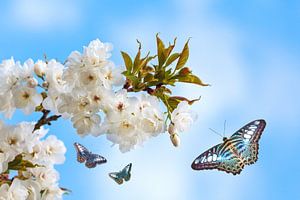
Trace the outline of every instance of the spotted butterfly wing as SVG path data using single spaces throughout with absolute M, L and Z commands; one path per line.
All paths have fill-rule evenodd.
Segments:
M 234 154 L 230 153 L 230 151 L 229 147 L 225 148 L 227 147 L 222 143 L 217 145 L 198 156 L 192 164 L 192 168 L 195 170 L 214 169 L 222 170 L 235 175 L 240 173 L 244 166 L 243 162 L 241 161 L 239 157 Z
M 80 144 L 76 142 L 75 141 L 74 146 L 75 147 L 77 154 L 77 161 L 81 163 L 84 163 L 85 161 L 85 166 L 89 168 L 93 168 L 96 167 L 97 164 L 101 164 L 107 162 L 107 160 L 103 157 L 97 154 L 94 154 L 90 152 L 87 148 Z
M 232 135 L 229 139 L 225 138 L 223 143 L 217 145 L 206 151 L 197 157 L 193 162 L 191 167 L 195 170 L 217 169 L 235 175 L 241 172 L 245 165 L 250 165 L 257 161 L 258 157 L 258 142 L 264 129 L 266 125 L 265 120 L 256 120 L 249 123 L 240 129 Z
M 123 168 L 120 172 L 115 172 L 109 173 L 109 175 L 116 183 L 121 184 L 123 183 L 123 180 L 128 181 L 129 181 L 131 177 L 131 173 L 132 163 L 129 164 Z
M 265 120 L 256 120 L 254 121 L 249 123 L 243 127 L 233 134 L 230 138 L 230 140 L 236 144 L 236 148 L 238 149 L 238 152 L 244 160 L 246 165 L 248 165 L 252 164 L 256 162 L 258 158 L 258 154 L 259 144 L 258 142 L 263 132 L 266 125 L 266 124 Z

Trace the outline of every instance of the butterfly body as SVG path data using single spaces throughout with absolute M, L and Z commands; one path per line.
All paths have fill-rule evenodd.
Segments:
M 111 177 L 116 183 L 121 184 L 125 181 L 129 181 L 131 177 L 131 173 L 132 163 L 131 163 L 126 166 L 120 171 L 119 172 L 115 172 L 109 173 L 109 177 Z
M 249 165 L 255 163 L 258 158 L 258 150 L 259 146 L 258 142 L 264 129 L 266 125 L 265 120 L 256 120 L 249 123 L 240 129 L 236 132 L 229 138 L 223 138 L 223 143 L 221 143 L 204 152 L 195 159 L 191 167 L 195 170 L 200 170 L 215 169 L 231 173 L 234 175 L 238 174 L 241 172 L 245 165 Z
M 77 161 L 81 163 L 84 163 L 85 161 L 85 166 L 89 168 L 95 168 L 97 165 L 102 164 L 107 162 L 107 160 L 103 157 L 97 154 L 94 154 L 87 149 L 87 148 L 80 144 L 76 142 L 75 141 L 74 146 L 75 147 L 77 154 Z

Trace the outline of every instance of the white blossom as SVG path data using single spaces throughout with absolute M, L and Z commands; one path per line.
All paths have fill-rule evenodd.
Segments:
M 65 161 L 65 157 L 64 155 L 66 151 L 66 147 L 65 147 L 63 142 L 57 139 L 56 136 L 52 135 L 49 135 L 46 140 L 44 140 L 42 145 L 43 157 L 46 162 L 49 162 L 55 164 L 61 164 Z
M 103 87 L 98 87 L 96 88 L 88 94 L 89 97 L 91 101 L 91 107 L 89 108 L 95 112 L 100 110 L 100 109 L 104 111 L 104 112 L 108 111 L 110 103 L 112 100 L 114 96 L 114 92 L 112 90 L 108 90 Z
M 88 46 L 89 47 L 84 47 L 84 51 L 82 57 L 84 58 L 82 58 L 87 65 L 93 66 L 97 66 L 101 67 L 106 65 L 108 61 L 107 60 L 111 55 L 110 51 L 113 49 L 112 45 L 108 43 L 103 43 L 98 39 L 91 41 Z
M 54 96 L 51 98 L 54 98 L 60 94 L 61 93 L 65 92 L 66 89 L 65 85 L 65 81 L 63 79 L 63 74 L 64 66 L 60 63 L 53 59 L 48 62 L 47 67 L 45 70 L 45 79 L 47 82 L 49 86 L 48 87 L 48 91 L 49 95 Z
M 22 109 L 25 114 L 29 114 L 33 112 L 34 112 L 36 106 L 38 106 L 42 101 L 42 97 L 40 94 L 39 95 L 35 89 L 24 86 L 20 87 L 16 88 L 18 89 L 13 90 L 13 96 L 14 104 L 16 108 Z
M 59 174 L 54 168 L 50 167 L 46 166 L 48 167 L 41 167 L 33 168 L 29 170 L 33 176 L 34 176 L 37 183 L 41 186 L 42 190 L 43 190 L 46 188 L 50 187 L 55 184 L 59 179 Z
M 8 167 L 8 160 L 7 156 L 8 157 L 7 153 L 0 152 L 0 174 L 6 171 Z
M 63 191 L 56 185 L 52 185 L 52 186 L 47 188 L 47 189 L 43 191 L 42 195 L 41 200 L 60 200 L 62 199 Z
M 101 117 L 98 115 L 94 113 L 90 112 L 80 112 L 72 117 L 71 120 L 73 123 L 74 128 L 76 128 L 79 135 L 83 137 L 89 133 L 95 133 L 100 127 Z
M 172 134 L 176 133 L 181 132 L 187 131 L 196 119 L 197 117 L 195 113 L 191 110 L 191 106 L 185 101 L 183 101 L 179 103 L 176 109 L 174 109 L 171 115 L 171 123 L 169 127 L 169 132 Z
M 27 196 L 26 200 L 40 200 L 41 198 L 41 186 L 38 182 L 34 180 L 28 179 L 29 180 L 21 181 L 21 182 L 23 186 L 27 189 L 28 196 Z
M 35 62 L 29 58 L 23 65 L 19 62 L 15 62 L 13 58 L 3 61 L 0 65 L 0 109 L 7 117 L 11 117 L 16 108 L 21 109 L 26 113 L 32 113 L 41 102 L 44 109 L 52 111 L 56 115 L 61 115 L 65 118 L 70 118 L 77 133 L 81 136 L 91 135 L 96 136 L 107 134 L 107 139 L 118 145 L 122 152 L 126 152 L 150 138 L 166 132 L 165 117 L 162 111 L 158 98 L 150 95 L 129 95 L 126 89 L 115 88 L 124 84 L 124 76 L 120 67 L 116 67 L 110 59 L 113 45 L 96 40 L 90 42 L 88 46 L 84 46 L 82 52 L 74 51 L 70 54 L 64 64 L 54 60 L 47 62 L 39 60 Z M 0 155 L 0 159 L 7 160 L 6 156 L 12 157 L 23 151 L 27 152 L 25 158 L 36 164 L 40 164 L 49 162 L 53 164 L 63 162 L 66 149 L 63 144 L 52 135 L 45 140 L 40 137 L 32 137 L 25 134 L 21 135 L 13 133 L 8 137 L 5 133 L 1 137 L 5 143 L 2 148 L 16 149 L 4 155 Z M 171 115 L 171 121 L 168 131 L 173 135 L 185 131 L 195 121 L 195 116 L 186 102 L 181 102 Z M 44 100 L 36 89 L 37 85 L 42 86 Z M 34 142 L 24 139 L 27 135 Z M 34 76 L 43 82 L 39 83 Z M 39 158 L 44 157 L 44 162 Z
M 14 101 L 12 100 L 13 96 L 11 91 L 8 91 L 8 92 L 4 94 L 0 94 L 0 100 L 1 98 L 0 105 L 0 111 L 3 112 L 6 118 L 11 118 L 15 110 L 16 109 L 14 105 Z
M 45 75 L 45 70 L 46 72 L 47 65 L 44 61 L 40 60 L 38 60 L 34 65 L 34 70 L 35 74 L 41 77 Z
M 65 159 L 64 155 L 66 151 L 64 144 L 53 135 L 48 136 L 46 140 L 43 140 L 44 136 L 47 134 L 48 130 L 42 127 L 39 129 L 32 132 L 34 128 L 34 123 L 23 122 L 16 125 L 5 125 L 0 119 L 0 173 L 6 171 L 8 166 L 8 162 L 12 161 L 18 155 L 22 155 L 22 159 L 38 165 L 33 168 L 28 168 L 24 171 L 21 172 L 23 179 L 21 180 L 17 177 L 9 176 L 12 181 L 11 185 L 5 184 L 5 183 L 0 186 L 0 200 L 39 200 L 43 198 L 46 199 L 61 199 L 63 192 L 58 186 L 59 174 L 54 168 L 54 164 L 61 164 Z
M 107 113 L 107 118 L 102 126 L 106 129 L 107 135 L 107 139 L 118 145 L 121 152 L 126 152 L 132 149 L 137 145 L 141 145 L 146 139 L 164 132 L 165 128 L 163 113 L 160 111 L 158 101 L 156 97 L 143 96 L 140 98 L 135 98 L 128 100 L 125 95 L 125 92 L 121 92 L 118 99 L 115 103 L 114 109 Z M 117 103 L 116 102 L 119 102 L 119 107 Z M 123 108 L 121 109 L 115 109 L 117 108 Z
M 109 89 L 113 86 L 119 86 L 123 85 L 125 81 L 124 76 L 120 73 L 122 73 L 122 70 L 119 68 L 115 68 L 113 63 L 109 63 L 107 66 L 102 69 L 101 68 L 102 76 L 99 77 L 102 79 L 103 86 L 107 89 Z
M 25 199 L 29 198 L 29 194 L 28 190 L 22 183 L 22 181 L 16 178 L 15 178 L 10 186 L 7 185 L 9 184 L 5 184 L 1 185 L 0 192 L 0 199 L 11 200 L 27 200 Z
M 135 106 L 137 102 L 137 98 L 133 97 L 128 97 L 127 92 L 124 88 L 123 90 L 121 90 L 117 91 L 108 103 L 106 110 L 108 113 L 109 116 L 109 113 L 114 112 L 120 114 L 129 110 L 134 110 L 133 106 Z

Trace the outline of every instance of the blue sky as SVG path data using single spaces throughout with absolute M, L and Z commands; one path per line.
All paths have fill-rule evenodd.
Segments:
M 166 133 L 148 141 L 144 145 L 129 153 L 122 154 L 104 137 L 95 138 L 89 137 L 82 139 L 77 136 L 70 122 L 62 120 L 51 127 L 50 133 L 55 134 L 64 141 L 68 149 L 66 164 L 57 167 L 61 175 L 61 185 L 72 190 L 72 194 L 64 198 L 73 200 L 86 199 L 163 199 L 188 200 L 209 199 L 217 200 L 226 199 L 236 200 L 243 199 L 299 199 L 300 178 L 298 149 L 300 142 L 299 125 L 300 113 L 300 37 L 300 1 L 281 1 L 277 0 L 253 1 L 210 1 L 206 0 L 144 1 L 40 1 L 36 0 L 18 1 L 1 1 L 0 26 L 0 59 L 13 57 L 24 62 L 27 58 L 42 59 L 45 52 L 48 57 L 64 61 L 72 50 L 79 50 L 91 40 L 98 38 L 103 41 L 113 43 L 114 49 L 112 58 L 117 65 L 123 65 L 119 50 L 124 50 L 133 54 L 137 49 L 136 39 L 141 40 L 145 51 L 155 51 L 155 35 L 158 31 L 164 40 L 171 41 L 178 36 L 178 46 L 182 46 L 187 38 L 191 37 L 189 66 L 205 81 L 213 86 L 206 88 L 192 87 L 188 85 L 177 85 L 176 94 L 192 97 L 201 95 L 202 99 L 193 107 L 199 115 L 198 120 L 189 132 L 181 134 L 182 145 L 176 149 L 172 146 Z M 216 135 L 211 133 L 207 128 L 213 128 L 222 131 L 224 119 L 227 123 L 227 137 L 247 122 L 258 118 L 264 118 L 267 122 L 267 127 L 261 139 L 258 163 L 245 168 L 241 175 L 233 176 L 217 171 L 194 171 L 189 167 L 195 157 L 222 140 Z M 75 161 L 75 153 L 72 145 L 75 140 L 108 158 L 108 163 L 91 170 L 87 169 Z M 108 177 L 108 172 L 117 171 L 130 162 L 133 164 L 131 181 L 119 186 Z M 22 120 L 34 120 L 37 116 L 24 116 L 19 113 L 10 123 Z

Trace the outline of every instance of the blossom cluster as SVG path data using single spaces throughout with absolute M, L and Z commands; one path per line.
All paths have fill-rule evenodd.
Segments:
M 64 144 L 53 135 L 44 138 L 48 131 L 47 129 L 42 128 L 33 132 L 34 128 L 34 123 L 29 123 L 23 122 L 14 126 L 10 125 L 6 125 L 0 120 L 0 172 L 1 176 L 0 185 L 0 199 L 10 200 L 15 199 L 21 200 L 24 199 L 40 199 L 45 200 L 62 199 L 63 190 L 58 186 L 59 174 L 54 168 L 54 164 L 62 164 L 65 159 L 64 155 L 66 151 Z M 10 171 L 14 170 L 17 171 L 17 175 L 13 177 Z
M 118 67 L 110 60 L 112 48 L 111 44 L 102 42 L 96 39 L 83 48 L 83 52 L 73 51 L 64 63 L 54 60 L 39 60 L 34 62 L 31 58 L 22 63 L 13 59 L 3 60 L 0 64 L 0 112 L 7 118 L 11 118 L 16 109 L 21 109 L 26 115 L 36 112 L 44 113 L 40 120 L 34 123 L 22 122 L 16 125 L 6 125 L 0 119 L 0 199 L 40 199 L 44 200 L 61 199 L 64 192 L 58 185 L 59 173 L 54 169 L 54 165 L 63 163 L 65 159 L 64 155 L 66 151 L 64 144 L 53 135 L 44 138 L 48 131 L 43 126 L 60 117 L 70 119 L 79 136 L 83 137 L 89 135 L 97 136 L 104 135 L 114 144 L 118 145 L 121 152 L 126 152 L 141 144 L 148 139 L 168 131 L 173 145 L 178 146 L 180 141 L 177 133 L 186 131 L 197 117 L 190 107 L 193 102 L 181 97 L 175 97 L 176 104 L 169 105 L 172 101 L 171 97 L 164 95 L 169 90 L 159 84 L 156 86 L 158 96 L 152 94 L 156 91 L 150 88 L 142 89 L 148 93 L 130 95 L 130 92 L 137 91 L 139 84 L 144 87 L 132 73 L 138 73 L 146 79 L 144 72 L 152 71 L 152 67 L 144 66 L 152 57 L 139 60 L 140 48 L 136 60 L 133 64 L 123 51 L 127 72 Z M 173 55 L 172 62 L 178 58 L 178 63 L 174 72 L 180 70 L 178 75 L 174 75 L 174 80 L 191 83 L 202 84 L 200 80 L 189 71 L 183 75 L 182 68 L 187 60 L 188 52 L 187 42 L 182 53 Z M 128 81 L 135 80 L 134 87 L 129 88 Z M 141 72 L 135 71 L 136 66 L 131 67 L 131 64 L 139 65 Z M 167 107 L 167 111 L 161 108 L 161 100 Z M 153 79 L 154 75 L 148 74 L 148 81 Z M 170 54 L 175 44 L 167 49 Z M 48 113 L 54 113 L 51 117 L 47 118 Z M 161 51 L 164 45 L 158 45 Z
M 55 60 L 45 61 L 39 60 L 35 63 L 30 59 L 26 61 L 23 65 L 19 62 L 15 62 L 14 59 L 4 60 L 0 66 L 0 98 L 3 99 L 0 103 L 0 112 L 4 113 L 6 117 L 11 117 L 16 108 L 22 109 L 25 114 L 29 114 L 35 111 L 36 107 L 42 105 L 43 108 L 52 112 L 65 118 L 70 118 L 78 134 L 83 137 L 90 134 L 96 136 L 106 134 L 108 140 L 119 145 L 119 149 L 123 152 L 128 151 L 149 138 L 157 135 L 166 131 L 166 115 L 160 107 L 159 101 L 157 97 L 147 94 L 130 96 L 127 90 L 119 86 L 124 86 L 125 80 L 121 68 L 116 68 L 113 62 L 109 59 L 111 55 L 112 45 L 108 43 L 103 43 L 98 39 L 91 42 L 88 46 L 83 48 L 83 52 L 74 51 L 68 57 L 65 63 L 63 64 Z M 184 132 L 194 119 L 190 112 L 183 109 L 190 109 L 188 104 L 184 101 L 178 104 L 178 109 L 173 111 L 169 131 L 171 136 L 175 136 L 178 132 Z M 42 93 L 38 88 L 39 86 L 43 91 Z M 184 103 L 184 107 L 179 105 Z

